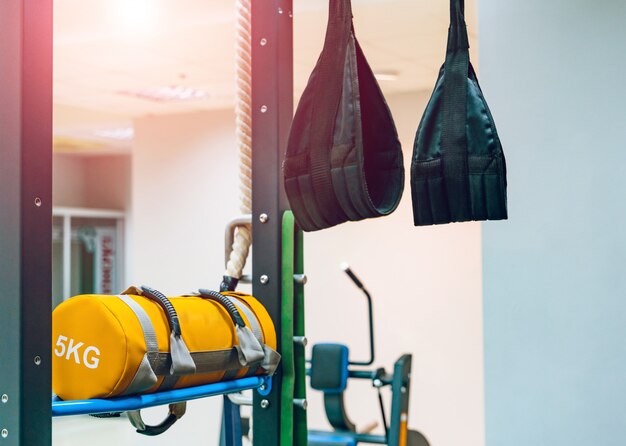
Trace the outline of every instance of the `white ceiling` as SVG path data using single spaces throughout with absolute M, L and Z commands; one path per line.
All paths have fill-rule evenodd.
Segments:
M 234 101 L 235 0 L 54 0 L 54 78 L 55 132 L 58 148 L 68 147 L 67 138 L 88 139 L 93 130 L 130 125 L 133 117 L 151 114 L 166 114 L 231 107 Z M 448 1 L 442 0 L 352 0 L 356 34 L 374 72 L 398 72 L 397 81 L 380 81 L 385 94 L 431 88 L 443 58 L 448 22 Z M 323 44 L 328 4 L 327 0 L 294 0 L 294 81 L 296 98 L 304 87 Z M 209 98 L 192 101 L 162 103 L 122 95 L 120 91 L 166 87 L 171 85 L 194 87 L 208 92 Z M 471 35 L 475 27 L 475 1 L 467 1 L 467 19 Z M 117 149 L 126 143 L 117 143 Z

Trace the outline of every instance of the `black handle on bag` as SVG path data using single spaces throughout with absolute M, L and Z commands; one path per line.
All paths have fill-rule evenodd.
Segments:
M 450 0 L 450 25 L 448 39 L 447 51 L 452 52 L 469 48 L 469 40 L 467 32 L 467 29 L 464 17 L 464 0 Z
M 147 425 L 142 429 L 137 429 L 136 432 L 143 435 L 150 436 L 155 436 L 160 435 L 169 429 L 178 419 L 176 416 L 170 413 L 162 422 L 156 425 Z
M 168 430 L 173 424 L 185 414 L 186 410 L 186 402 L 185 402 L 170 404 L 169 407 L 169 411 L 167 417 L 160 423 L 156 425 L 147 425 L 142 418 L 140 410 L 126 412 L 131 423 L 136 429 L 137 433 L 148 436 L 156 436 L 161 434 Z
M 245 327 L 246 325 L 239 311 L 229 298 L 222 294 L 216 291 L 205 289 L 200 289 L 199 291 L 200 297 L 218 302 L 227 310 L 232 319 L 234 323 L 240 327 Z
M 351 21 L 353 16 L 352 13 L 351 0 L 330 0 L 329 9 L 329 18 L 328 22 L 330 23 L 343 21 L 347 19 L 347 20 Z
M 145 297 L 147 297 L 161 306 L 165 312 L 171 331 L 177 336 L 181 336 L 181 329 L 177 313 L 170 301 L 163 293 L 155 289 L 142 285 L 141 289 Z

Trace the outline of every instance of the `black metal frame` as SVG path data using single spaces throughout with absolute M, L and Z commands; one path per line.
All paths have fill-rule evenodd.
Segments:
M 52 204 L 52 0 L 3 0 L 0 5 L 0 312 L 2 319 L 0 326 L 0 445 L 16 445 L 42 446 L 51 444 L 51 244 Z
M 368 307 L 369 337 L 369 347 L 370 355 L 368 361 L 349 361 L 349 365 L 365 366 L 369 366 L 373 364 L 375 359 L 374 325 L 373 322 L 373 305 L 372 298 L 369 292 L 361 281 L 351 269 L 349 266 L 344 267 L 344 271 L 353 282 L 362 292 L 367 299 Z
M 267 0 L 263 1 L 252 1 L 252 129 L 252 145 L 253 211 L 252 220 L 254 245 L 253 250 L 253 294 L 263 302 L 276 327 L 277 339 L 281 340 L 281 230 L 282 214 L 288 207 L 282 179 L 282 163 L 293 113 L 293 27 L 292 0 Z M 273 390 L 266 398 L 255 393 L 253 404 L 253 437 L 259 445 L 278 445 L 280 433 L 280 397 L 282 374 L 280 366 L 273 378 Z M 258 217 L 265 213 L 268 217 L 264 224 Z M 261 283 L 261 276 L 267 276 L 266 284 Z

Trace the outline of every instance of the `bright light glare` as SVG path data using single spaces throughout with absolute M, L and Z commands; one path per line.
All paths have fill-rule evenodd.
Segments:
M 394 71 L 389 71 L 387 72 L 375 72 L 374 74 L 375 78 L 379 81 L 396 81 L 398 78 L 398 73 Z
M 162 1 L 158 0 L 115 0 L 110 3 L 113 10 L 112 19 L 119 31 L 127 35 L 136 36 L 145 36 L 155 33 L 158 29 L 159 12 L 162 7 Z
M 134 135 L 134 129 L 131 127 L 123 127 L 121 128 L 113 128 L 97 130 L 94 132 L 95 136 L 102 138 L 119 140 L 122 141 L 129 141 L 133 139 Z
M 164 87 L 149 89 L 144 89 L 128 91 L 121 91 L 118 93 L 125 95 L 159 102 L 178 101 L 184 101 L 204 99 L 208 99 L 209 95 L 206 91 L 190 87 L 176 86 L 167 86 L 169 87 Z

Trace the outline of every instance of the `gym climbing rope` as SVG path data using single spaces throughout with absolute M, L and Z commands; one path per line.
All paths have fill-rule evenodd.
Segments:
M 236 0 L 236 94 L 235 103 L 236 125 L 236 142 L 239 153 L 240 211 L 243 216 L 249 216 L 252 212 L 252 99 L 251 30 L 251 0 Z M 233 290 L 242 276 L 252 242 L 251 226 L 247 220 L 234 228 L 233 240 L 227 262 L 225 276 L 221 288 Z

